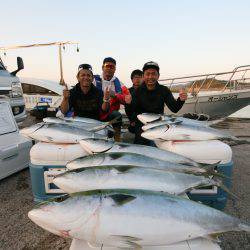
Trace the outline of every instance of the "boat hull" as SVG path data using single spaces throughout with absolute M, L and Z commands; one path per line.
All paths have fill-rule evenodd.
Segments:
M 182 108 L 177 114 L 180 115 L 187 113 L 203 113 L 208 115 L 212 118 L 226 117 L 232 114 L 250 104 L 250 90 L 246 91 L 241 91 L 221 92 L 217 93 L 207 92 L 202 93 L 198 96 L 192 97 L 194 96 L 189 96 L 188 100 L 187 100 Z M 164 113 L 169 114 L 173 114 L 166 106 L 164 112 Z

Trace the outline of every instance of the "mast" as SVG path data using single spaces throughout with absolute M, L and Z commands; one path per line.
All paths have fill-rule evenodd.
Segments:
M 76 42 L 67 41 L 65 42 L 58 42 L 46 43 L 38 44 L 24 45 L 10 46 L 4 47 L 0 47 L 0 51 L 4 51 L 4 53 L 8 50 L 14 49 L 25 48 L 37 47 L 48 46 L 58 46 L 59 50 L 58 49 L 59 54 L 59 58 L 60 74 L 60 79 L 59 84 L 61 85 L 65 85 L 65 83 L 63 75 L 63 71 L 62 54 L 62 47 L 63 45 L 63 49 L 66 44 L 76 44 L 77 46 L 77 52 L 79 52 L 79 50 L 78 43 Z

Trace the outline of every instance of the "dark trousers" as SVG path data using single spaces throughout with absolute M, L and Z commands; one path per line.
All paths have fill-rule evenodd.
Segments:
M 120 112 L 115 110 L 111 112 L 104 121 L 109 122 L 107 121 L 111 121 L 115 119 L 116 119 L 117 122 L 116 122 L 112 124 L 113 128 L 121 128 L 122 124 L 122 116 Z
M 138 144 L 143 145 L 156 147 L 155 143 L 153 141 L 146 139 L 142 137 L 141 138 L 141 133 L 143 132 L 142 128 L 143 124 L 141 122 L 137 121 L 135 127 L 135 135 L 134 144 Z

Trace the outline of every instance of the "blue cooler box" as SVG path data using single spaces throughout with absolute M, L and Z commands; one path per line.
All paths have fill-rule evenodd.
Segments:
M 50 198 L 53 198 L 62 194 L 63 194 L 63 191 L 59 189 L 56 185 L 53 184 L 53 177 L 65 171 L 65 166 L 53 166 L 35 165 L 31 163 L 29 164 L 31 179 L 32 187 L 32 191 L 34 196 L 34 200 L 35 202 L 39 202 L 44 201 Z
M 210 164 L 219 163 L 217 167 L 218 172 L 228 177 L 223 179 L 223 183 L 229 190 L 231 187 L 231 180 L 233 168 L 232 153 L 231 147 L 221 141 L 215 140 L 209 141 L 172 141 L 156 142 L 157 147 L 166 150 L 179 154 L 194 160 L 198 162 Z M 228 194 L 220 188 L 214 187 L 209 187 L 192 190 L 192 191 L 188 193 L 189 198 L 196 201 L 200 201 L 205 204 L 213 207 L 217 209 L 223 210 L 226 205 Z
M 228 195 L 225 191 L 220 188 L 213 186 L 214 187 L 194 190 L 188 193 L 189 198 L 192 200 L 196 201 L 200 201 L 204 204 L 208 205 L 217 209 L 222 210 L 225 208 L 228 196 Z M 233 168 L 233 163 L 231 160 L 229 163 L 225 164 L 219 164 L 218 167 L 218 172 L 228 177 L 223 179 L 223 184 L 229 189 L 231 189 L 231 180 Z
M 86 156 L 87 154 L 82 148 L 79 144 L 56 144 L 39 142 L 33 146 L 30 152 L 30 163 L 29 165 L 31 178 L 32 190 L 34 197 L 35 202 L 39 202 L 62 195 L 63 191 L 53 184 L 53 180 L 54 176 L 64 172 L 66 169 L 66 164 L 70 161 L 80 157 Z

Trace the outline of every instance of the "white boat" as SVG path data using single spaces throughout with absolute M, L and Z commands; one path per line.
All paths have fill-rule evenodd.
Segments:
M 0 47 L 0 51 L 4 51 L 5 52 L 9 50 L 15 49 L 19 49 L 49 46 L 58 46 L 59 50 L 59 54 L 60 76 L 60 83 L 55 82 L 47 80 L 31 78 L 21 78 L 22 87 L 24 92 L 25 103 L 26 109 L 31 109 L 35 107 L 39 103 L 44 103 L 49 104 L 50 107 L 55 108 L 59 107 L 62 99 L 62 91 L 65 84 L 63 76 L 62 57 L 62 49 L 65 49 L 65 45 L 77 45 L 77 50 L 79 52 L 78 43 L 67 41 L 65 42 L 57 42 L 43 43 L 24 45 L 18 45 L 12 46 Z M 19 71 L 15 71 L 15 73 L 17 72 Z
M 64 86 L 60 85 L 58 82 L 42 79 L 23 77 L 24 78 L 20 78 L 20 79 L 22 86 L 26 109 L 29 110 L 33 108 L 39 103 L 45 103 L 49 104 L 51 108 L 58 108 L 62 100 L 62 95 Z
M 178 90 L 184 87 L 188 94 L 188 98 L 181 110 L 176 114 L 195 113 L 203 113 L 208 115 L 212 118 L 222 117 L 226 117 L 245 107 L 250 104 L 250 65 L 236 67 L 233 71 L 227 72 L 214 73 L 171 78 L 159 80 L 161 84 L 168 86 L 173 91 L 176 98 L 178 97 Z M 167 108 L 165 108 L 165 114 L 172 114 L 172 112 Z
M 172 91 L 176 99 L 178 96 L 178 89 L 185 88 L 188 93 L 188 98 L 181 110 L 176 114 L 195 113 L 201 113 L 209 115 L 211 118 L 226 117 L 242 109 L 250 104 L 250 65 L 246 65 L 235 68 L 233 71 L 228 72 L 214 73 L 198 75 L 180 77 L 164 79 L 159 80 L 160 84 L 168 86 Z M 39 102 L 48 103 L 53 108 L 58 108 L 62 100 L 62 94 L 64 86 L 63 86 L 56 82 L 47 80 L 31 78 L 21 78 L 25 101 L 25 105 L 28 110 L 34 108 Z M 165 113 L 168 114 L 173 114 L 166 106 Z

